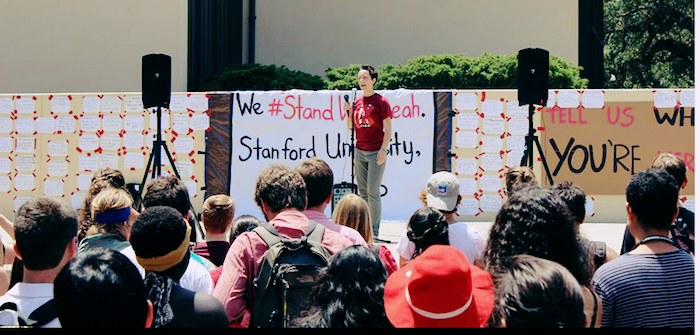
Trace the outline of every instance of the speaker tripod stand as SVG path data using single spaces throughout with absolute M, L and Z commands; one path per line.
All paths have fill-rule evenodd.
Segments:
M 159 105 L 156 110 L 157 129 L 157 133 L 155 137 L 147 165 L 146 165 L 142 181 L 138 190 L 138 197 L 136 200 L 136 208 L 141 208 L 142 200 L 142 194 L 146 184 L 150 170 L 151 178 L 154 179 L 161 175 L 162 170 L 161 165 L 162 154 L 161 148 L 165 153 L 176 178 L 182 180 L 169 150 L 165 142 L 162 138 L 162 128 L 161 126 L 162 110 Z M 197 231 L 202 238 L 204 238 L 204 232 L 196 217 L 196 216 L 189 219 L 196 223 L 195 224 Z M 188 198 L 190 216 L 195 215 L 195 211 L 189 197 Z M 196 243 L 196 236 L 192 235 L 191 240 Z
M 527 166 L 532 170 L 534 163 L 534 149 L 533 145 L 536 145 L 537 149 L 547 176 L 550 185 L 554 185 L 553 179 L 551 174 L 543 151 L 538 136 L 535 135 L 534 125 L 533 121 L 535 108 L 533 104 L 529 104 L 529 127 L 528 134 L 526 137 L 526 141 L 524 154 L 521 160 L 521 166 Z

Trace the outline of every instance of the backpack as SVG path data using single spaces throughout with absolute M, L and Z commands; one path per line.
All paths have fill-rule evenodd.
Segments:
M 299 313 L 310 306 L 312 300 L 311 291 L 319 275 L 320 270 L 327 266 L 331 254 L 322 244 L 325 227 L 313 221 L 309 221 L 305 235 L 297 239 L 288 239 L 280 237 L 278 232 L 269 222 L 265 222 L 253 230 L 264 239 L 268 247 L 257 277 L 253 281 L 253 305 L 249 327 L 253 328 L 272 327 L 287 327 Z
M 26 320 L 21 316 L 15 303 L 7 302 L 0 306 L 0 312 L 1 328 L 34 328 L 43 326 L 50 322 L 58 317 L 55 307 L 54 299 L 51 299 L 33 311 Z

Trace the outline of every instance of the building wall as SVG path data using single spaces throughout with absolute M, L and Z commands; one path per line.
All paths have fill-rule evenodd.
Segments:
M 153 53 L 169 54 L 172 58 L 172 91 L 186 91 L 187 57 L 187 0 L 122 0 L 118 1 L 98 0 L 31 0 L 1 0 L 0 5 L 0 79 L 0 93 L 97 92 L 141 92 L 141 59 L 143 55 Z
M 578 0 L 494 0 L 488 1 L 466 0 L 384 0 L 380 1 L 364 0 L 349 1 L 327 0 L 256 0 L 256 63 L 284 65 L 289 68 L 324 76 L 327 68 L 363 63 L 375 65 L 401 63 L 421 55 L 462 53 L 475 58 L 486 53 L 513 54 L 524 48 L 535 47 L 544 49 L 573 63 L 578 64 Z

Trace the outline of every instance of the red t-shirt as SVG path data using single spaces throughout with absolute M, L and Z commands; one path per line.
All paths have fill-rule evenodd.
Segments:
M 362 96 L 356 99 L 355 104 L 355 115 L 356 145 L 358 149 L 365 151 L 375 151 L 380 150 L 384 134 L 383 119 L 392 117 L 390 109 L 390 105 L 387 99 L 376 93 L 369 97 Z

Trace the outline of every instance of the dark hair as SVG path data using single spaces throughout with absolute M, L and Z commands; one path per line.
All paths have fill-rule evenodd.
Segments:
M 242 215 L 238 217 L 234 220 L 230 234 L 230 238 L 229 239 L 231 243 L 241 234 L 245 232 L 253 229 L 261 224 L 261 221 L 256 217 L 252 215 L 246 215 Z
M 681 158 L 676 155 L 669 153 L 660 153 L 652 162 L 650 168 L 654 168 L 663 169 L 674 177 L 678 184 L 679 188 L 682 188 L 684 183 L 686 179 L 686 166 L 684 162 Z
M 181 214 L 173 208 L 168 206 L 153 206 L 145 209 L 135 221 L 132 227 L 130 242 L 137 256 L 143 258 L 151 258 L 165 255 L 172 251 L 177 249 L 182 243 L 186 233 L 187 228 L 184 220 Z
M 581 260 L 590 259 L 587 252 L 580 244 L 574 221 L 567 207 L 561 199 L 548 190 L 536 185 L 530 185 L 510 195 L 497 214 L 490 231 L 484 255 L 484 261 L 488 270 L 500 267 L 508 257 L 522 254 L 526 254 L 550 260 L 561 264 L 571 272 L 581 285 L 590 286 L 593 272 L 593 263 Z
M 436 244 L 449 245 L 449 238 L 448 234 L 449 230 L 447 221 L 443 214 L 437 209 L 427 206 L 423 206 L 413 213 L 408 222 L 407 229 L 407 238 L 416 245 L 415 253 L 412 258 L 416 257 L 430 246 Z
M 488 327 L 542 327 L 546 328 L 569 327 L 581 328 L 585 326 L 586 318 L 584 310 L 584 304 L 583 291 L 580 285 L 569 271 L 558 263 L 529 255 L 517 255 L 508 258 L 501 268 L 494 272 L 493 276 L 495 292 L 495 303 Z
M 187 217 L 190 208 L 189 197 L 189 193 L 185 184 L 179 178 L 168 176 L 160 176 L 151 181 L 146 187 L 146 192 L 143 199 L 143 206 L 146 208 L 154 206 L 169 206 L 175 208 L 183 217 Z
M 585 207 L 586 201 L 586 195 L 584 191 L 570 181 L 565 181 L 554 185 L 550 188 L 553 193 L 558 195 L 565 203 L 570 211 L 576 223 L 581 223 L 585 220 L 586 211 Z
M 533 170 L 526 166 L 516 166 L 508 169 L 505 176 L 506 190 L 508 196 L 515 192 L 520 188 L 534 184 L 537 184 L 537 180 Z
M 147 297 L 143 279 L 134 264 L 125 256 L 119 252 L 104 248 L 93 248 L 81 253 L 60 271 L 54 282 L 54 296 L 58 317 L 63 328 L 92 327 L 98 328 L 111 327 L 128 327 L 145 328 L 148 310 Z
M 287 166 L 282 164 L 276 164 L 270 166 L 262 171 L 257 178 L 256 181 L 254 200 L 261 209 L 263 200 L 273 212 L 278 212 L 286 208 L 294 208 L 302 211 L 306 208 L 307 198 L 306 185 L 304 180 L 300 174 Z
M 323 269 L 320 276 L 317 280 L 312 293 L 313 301 L 310 309 L 303 312 L 300 317 L 294 321 L 295 326 L 307 328 L 341 328 L 364 327 L 392 327 L 386 316 L 384 309 L 384 287 L 387 277 L 386 271 L 380 258 L 368 248 L 357 245 L 344 248 L 332 256 L 327 267 Z
M 314 207 L 323 204 L 331 194 L 333 189 L 333 171 L 327 163 L 318 157 L 312 157 L 298 165 L 295 169 L 303 178 L 305 182 L 307 191 L 307 208 Z
M 91 214 L 91 205 L 92 199 L 104 189 L 109 187 L 126 190 L 131 198 L 131 194 L 127 188 L 125 178 L 122 172 L 119 170 L 111 168 L 102 168 L 95 172 L 91 180 L 91 184 L 86 197 L 83 202 L 83 206 L 78 210 L 79 230 L 78 237 L 80 242 L 86 235 L 89 227 L 93 225 L 94 221 Z
M 679 187 L 672 175 L 662 169 L 648 169 L 637 173 L 633 175 L 626 189 L 626 199 L 630 206 L 632 211 L 643 226 L 661 230 L 668 230 L 674 219 L 678 206 Z
M 45 270 L 54 268 L 60 264 L 68 246 L 77 235 L 78 226 L 77 213 L 74 209 L 64 202 L 47 196 L 37 196 L 31 198 L 20 207 L 16 215 L 14 224 L 16 245 L 25 267 L 30 270 Z
M 368 65 L 364 64 L 366 65 L 361 65 L 360 70 L 367 70 L 369 73 L 371 78 L 377 80 L 378 80 L 378 73 L 374 67 L 370 65 Z

